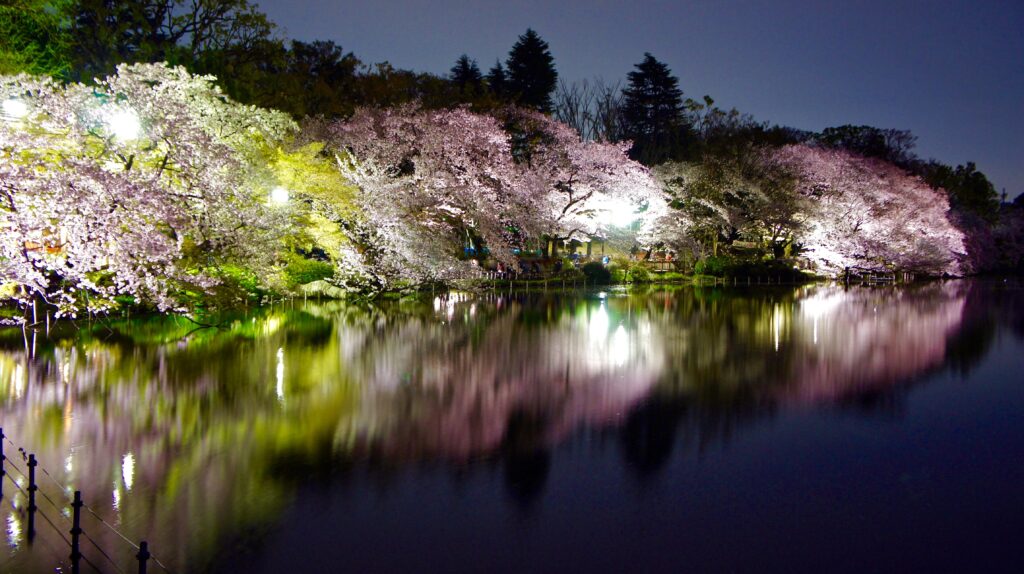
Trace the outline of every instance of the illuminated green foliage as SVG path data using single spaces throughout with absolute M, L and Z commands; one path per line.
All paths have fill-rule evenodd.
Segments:
M 69 22 L 65 12 L 71 4 L 71 0 L 14 0 L 0 4 L 0 74 L 12 74 L 25 73 L 58 77 L 66 77 L 72 69 L 69 52 L 71 41 L 68 31 Z

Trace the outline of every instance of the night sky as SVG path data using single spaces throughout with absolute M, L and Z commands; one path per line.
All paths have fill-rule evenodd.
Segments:
M 395 67 L 445 74 L 462 52 L 477 60 L 484 73 L 500 57 L 503 61 L 518 36 L 531 26 L 549 43 L 561 78 L 568 81 L 599 76 L 610 81 L 621 80 L 647 50 L 671 67 L 687 97 L 713 96 L 719 106 L 753 114 L 758 119 L 810 130 L 845 124 L 863 124 L 912 130 L 918 138 L 917 155 L 953 164 L 972 161 L 1012 198 L 1024 191 L 1024 3 L 1020 0 L 949 1 L 847 0 L 836 2 L 785 0 L 768 2 L 714 0 L 685 2 L 585 0 L 551 1 L 378 0 L 371 2 L 316 0 L 257 0 L 286 37 L 304 40 L 331 39 L 366 62 L 390 61 Z

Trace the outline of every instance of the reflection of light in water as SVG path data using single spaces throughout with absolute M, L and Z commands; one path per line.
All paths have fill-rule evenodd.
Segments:
M 132 488 L 133 484 L 134 466 L 134 455 L 130 452 L 123 456 L 122 465 L 122 476 L 125 487 L 129 492 Z
M 603 340 L 607 336 L 609 324 L 609 317 L 604 302 L 602 302 L 596 311 L 591 313 L 588 324 L 588 329 L 589 335 L 593 338 Z
M 17 548 L 22 534 L 22 528 L 18 514 L 12 513 L 7 516 L 7 525 L 8 539 L 10 546 Z
M 283 402 L 284 398 L 284 352 L 283 347 L 278 349 L 277 354 L 276 379 L 276 391 L 278 399 Z
M 784 317 L 783 316 L 782 310 L 780 305 L 776 304 L 773 310 L 772 324 L 774 341 L 774 350 L 779 352 L 780 342 L 780 330 L 782 321 Z
M 120 489 L 115 481 L 112 493 L 112 505 L 115 512 L 119 512 L 120 510 L 121 496 Z
M 433 307 L 435 312 L 444 312 L 450 321 L 454 316 L 456 304 L 462 302 L 470 300 L 470 296 L 468 293 L 456 292 L 450 292 L 442 296 L 435 297 L 433 301 Z M 471 314 L 476 312 L 471 310 Z
M 636 365 L 645 360 L 645 345 L 649 342 L 651 335 L 650 325 L 642 323 L 636 330 L 630 331 L 625 324 L 618 324 L 612 330 L 612 321 L 605 301 L 601 301 L 598 307 L 592 311 L 586 321 L 585 346 L 586 363 L 590 368 L 602 371 L 609 368 L 618 369 L 632 365 Z
M 844 299 L 843 293 L 834 293 L 820 292 L 800 301 L 800 311 L 804 314 L 812 318 L 819 318 L 832 313 L 841 305 Z
M 70 475 L 73 469 L 73 463 L 72 454 L 69 453 L 65 460 L 65 471 Z
M 24 366 L 20 363 L 16 364 L 11 377 L 11 386 L 13 393 L 15 399 L 21 399 L 24 392 L 25 384 L 25 377 L 26 375 Z
M 800 310 L 803 315 L 811 318 L 813 325 L 812 337 L 814 345 L 818 345 L 819 319 L 834 313 L 841 305 L 845 296 L 841 293 L 836 293 L 818 292 L 800 302 Z
M 623 325 L 619 325 L 612 337 L 609 355 L 609 360 L 612 365 L 616 367 L 620 367 L 625 365 L 630 357 L 631 353 L 630 338 Z
M 276 317 L 272 317 L 267 319 L 263 326 L 263 330 L 264 334 L 269 335 L 274 333 L 280 328 L 281 324 L 281 320 Z

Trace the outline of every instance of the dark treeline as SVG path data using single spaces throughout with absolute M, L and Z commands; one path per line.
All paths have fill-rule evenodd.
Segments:
M 798 143 L 835 148 L 890 162 L 949 194 L 955 223 L 967 234 L 975 270 L 1020 270 L 1022 199 L 1010 205 L 972 161 L 954 167 L 913 153 L 917 137 L 905 130 L 847 125 L 827 128 L 818 133 L 760 122 L 745 113 L 718 108 L 711 96 L 688 97 L 667 65 L 648 52 L 621 83 L 599 79 L 560 83 L 553 55 L 539 33 L 529 29 L 517 39 L 504 61 L 498 60 L 485 72 L 469 54 L 458 56 L 448 74 L 438 75 L 395 68 L 387 62 L 368 64 L 329 39 L 309 42 L 283 39 L 267 16 L 248 0 L 13 0 L 0 5 L 0 73 L 28 72 L 83 82 L 109 74 L 121 63 L 166 61 L 195 73 L 215 75 L 226 94 L 241 102 L 285 111 L 296 117 L 346 118 L 361 106 L 390 107 L 414 101 L 427 108 L 466 106 L 484 114 L 515 105 L 548 113 L 577 130 L 583 139 L 633 142 L 630 157 L 650 167 L 675 162 L 701 165 L 707 173 L 742 172 L 748 175 L 761 169 L 749 159 L 760 149 Z M 718 227 L 710 232 L 715 245 L 739 237 L 738 230 Z M 750 184 L 762 187 L 778 184 L 778 174 L 767 174 Z M 699 222 L 701 213 L 687 214 Z
M 429 109 L 466 104 L 485 109 L 512 103 L 550 113 L 557 80 L 554 61 L 547 45 L 534 30 L 527 30 L 513 46 L 506 61 L 498 63 L 485 75 L 467 55 L 460 58 L 448 76 L 399 69 L 386 62 L 369 64 L 329 39 L 305 42 L 280 38 L 274 24 L 249 0 L 129 0 L 17 0 L 0 5 L 0 73 L 26 72 L 85 82 L 111 74 L 120 63 L 163 62 L 186 67 L 192 73 L 215 75 L 227 94 L 240 102 L 282 110 L 300 118 L 306 116 L 347 117 L 359 106 L 392 106 L 416 100 Z

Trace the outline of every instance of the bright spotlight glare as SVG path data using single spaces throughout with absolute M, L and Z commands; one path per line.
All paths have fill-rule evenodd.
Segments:
M 29 111 L 28 105 L 23 101 L 16 99 L 8 99 L 3 101 L 2 106 L 3 115 L 13 119 L 20 119 L 26 116 Z
M 621 200 L 613 200 L 606 203 L 599 213 L 598 218 L 600 223 L 617 227 L 626 227 L 633 223 L 638 217 L 632 204 L 627 201 Z
M 137 138 L 141 131 L 141 123 L 136 113 L 128 109 L 121 109 L 112 113 L 107 119 L 107 125 L 115 138 L 121 141 L 129 141 Z
M 271 191 L 270 198 L 271 203 L 278 205 L 282 205 L 287 203 L 289 201 L 290 195 L 289 191 L 285 188 L 281 187 L 276 187 Z

